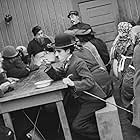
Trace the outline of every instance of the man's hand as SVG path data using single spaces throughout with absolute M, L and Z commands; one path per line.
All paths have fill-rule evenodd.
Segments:
M 10 86 L 12 84 L 8 81 L 6 82 L 5 82 L 0 85 L 0 89 L 4 92 L 6 92 Z
M 69 85 L 70 86 L 74 86 L 74 82 L 69 78 L 68 77 L 63 79 L 63 83 Z
M 7 78 L 10 83 L 12 84 L 18 82 L 20 80 L 18 78 L 10 77 Z

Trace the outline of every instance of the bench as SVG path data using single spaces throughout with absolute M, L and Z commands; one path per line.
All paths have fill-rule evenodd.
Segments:
M 95 112 L 97 123 L 99 134 L 101 140 L 123 140 L 122 132 L 119 118 L 117 107 L 114 106 L 108 103 L 106 103 L 106 107 L 103 108 Z M 113 96 L 109 98 L 106 101 L 116 105 L 114 97 Z

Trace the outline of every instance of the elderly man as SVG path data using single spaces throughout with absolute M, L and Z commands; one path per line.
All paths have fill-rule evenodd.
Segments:
M 2 66 L 3 68 L 6 72 L 8 77 L 21 78 L 28 76 L 28 74 L 32 71 L 37 70 L 39 67 L 36 65 L 32 65 L 28 66 L 22 61 L 21 56 L 20 57 L 18 50 L 17 52 L 14 46 L 9 46 L 11 45 L 7 46 L 6 46 L 3 51 L 2 54 L 3 59 Z

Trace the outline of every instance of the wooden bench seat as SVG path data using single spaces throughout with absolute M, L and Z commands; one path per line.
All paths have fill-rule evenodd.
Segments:
M 117 107 L 114 106 L 108 103 L 105 104 L 107 104 L 106 107 L 103 108 L 95 112 L 97 123 L 98 128 L 100 137 L 101 140 L 123 140 L 122 132 L 119 118 Z M 109 98 L 106 101 L 116 105 L 114 97 L 113 96 Z

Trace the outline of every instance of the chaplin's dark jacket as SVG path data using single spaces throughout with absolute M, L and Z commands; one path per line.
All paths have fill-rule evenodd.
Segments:
M 84 91 L 88 91 L 90 93 L 102 98 L 106 98 L 106 94 L 101 90 L 98 87 L 92 75 L 85 62 L 85 61 L 78 57 L 74 55 L 72 55 L 72 56 L 68 62 L 67 63 L 67 68 L 62 68 L 58 70 L 57 70 L 51 66 L 48 70 L 45 70 L 45 71 L 49 76 L 51 78 L 55 81 L 58 80 L 60 80 L 66 77 L 71 74 L 73 75 L 69 78 L 74 82 L 74 87 L 69 87 L 69 89 L 68 91 L 75 97 L 81 98 L 87 101 L 93 101 L 97 100 L 96 98 L 88 95 L 83 92 Z

